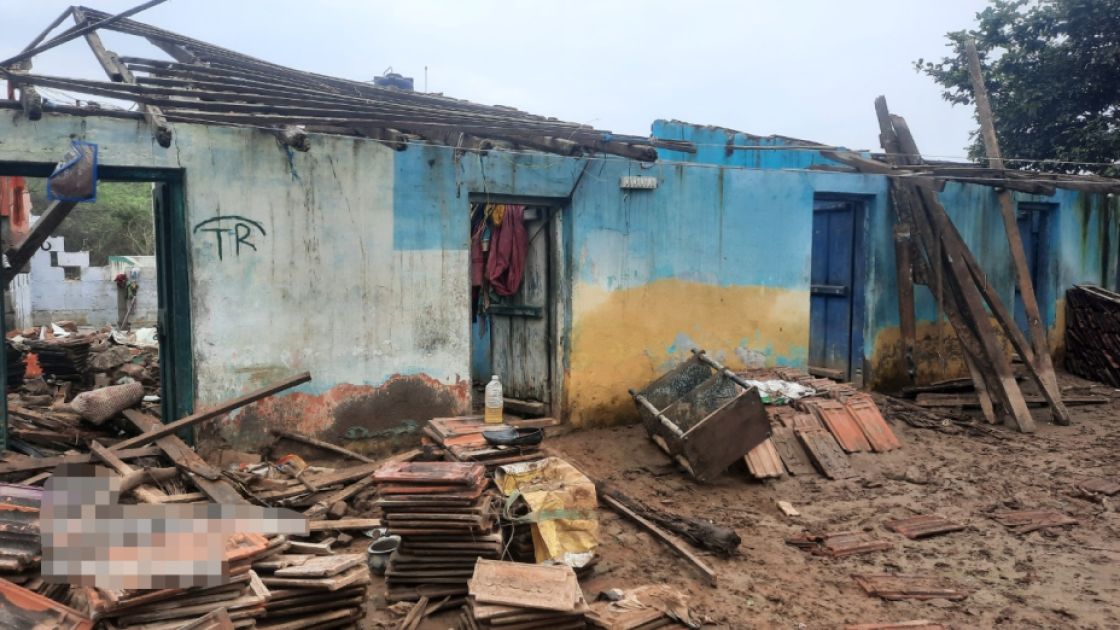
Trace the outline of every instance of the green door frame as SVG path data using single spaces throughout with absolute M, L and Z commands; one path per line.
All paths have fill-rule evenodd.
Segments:
M 157 266 L 158 322 L 160 349 L 161 396 L 162 418 L 167 422 L 193 413 L 195 392 L 195 379 L 193 367 L 190 300 L 190 256 L 185 202 L 184 171 L 177 169 L 107 166 L 98 166 L 99 181 L 134 182 L 150 182 L 156 184 L 153 200 Z M 45 178 L 53 171 L 55 164 L 0 161 L 0 176 L 18 176 Z M 0 407 L 0 449 L 6 449 L 8 434 L 7 403 Z M 0 360 L 0 383 L 6 384 L 6 360 Z M 3 308 L 0 308 L 0 329 L 7 331 Z M 0 285 L 0 306 L 7 287 Z

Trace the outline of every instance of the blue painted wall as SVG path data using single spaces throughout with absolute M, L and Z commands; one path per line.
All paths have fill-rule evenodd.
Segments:
M 905 373 L 899 359 L 897 289 L 887 178 L 822 170 L 839 166 L 797 140 L 775 136 L 764 137 L 713 127 L 657 120 L 652 127 L 655 137 L 696 143 L 696 153 L 661 150 L 658 164 L 646 164 L 615 157 L 572 158 L 524 153 L 457 154 L 445 147 L 412 146 L 395 156 L 393 248 L 459 250 L 468 248 L 468 195 L 481 193 L 570 199 L 566 217 L 570 301 L 563 326 L 570 410 L 588 409 L 588 422 L 624 411 L 625 387 L 639 385 L 684 357 L 690 345 L 702 345 L 732 364 L 804 365 L 807 356 L 808 302 L 813 198 L 822 195 L 848 195 L 864 201 L 862 290 L 855 297 L 858 314 L 853 343 L 864 355 L 853 364 L 856 375 L 872 384 L 895 384 Z M 1079 281 L 1115 286 L 1117 226 L 1102 197 L 1061 191 L 1052 197 L 1020 195 L 1017 200 L 1055 204 L 1050 247 L 1054 255 L 1045 265 L 1042 308 L 1047 325 L 1060 328 L 1063 291 Z M 1014 282 L 995 191 L 985 186 L 949 184 L 939 196 L 1007 304 L 1014 305 Z M 920 336 L 939 326 L 932 293 L 916 288 Z M 488 376 L 487 341 L 473 331 L 472 370 Z M 655 190 L 622 190 L 618 181 L 627 174 L 657 178 Z M 938 374 L 936 348 L 919 358 L 930 376 Z M 791 147 L 787 150 L 728 150 L 728 145 Z M 686 307 L 674 307 L 665 301 L 674 297 Z M 631 325 L 613 327 L 622 318 Z

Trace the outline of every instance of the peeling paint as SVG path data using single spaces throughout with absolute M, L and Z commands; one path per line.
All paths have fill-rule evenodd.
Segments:
M 425 375 L 395 375 L 379 386 L 339 384 L 320 394 L 297 392 L 267 398 L 244 409 L 240 413 L 212 423 L 200 431 L 199 440 L 209 450 L 220 444 L 242 449 L 257 449 L 270 443 L 269 428 L 279 428 L 303 433 L 368 454 L 381 454 L 418 441 L 417 429 L 429 418 L 458 415 L 468 412 L 470 405 L 470 383 L 461 379 L 449 385 Z

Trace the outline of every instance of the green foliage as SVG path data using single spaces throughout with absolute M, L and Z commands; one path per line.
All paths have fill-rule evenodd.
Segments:
M 154 217 L 152 206 L 151 183 L 99 182 L 96 203 L 79 203 L 53 235 L 65 237 L 67 251 L 89 250 L 90 254 L 90 265 L 105 266 L 109 255 L 155 255 Z M 33 214 L 41 213 L 50 203 L 46 197 L 46 180 L 28 179 L 28 187 L 32 197 Z
M 1008 167 L 1070 172 L 1093 172 L 1104 175 L 1120 176 L 1120 0 L 992 0 L 991 5 L 978 14 L 978 29 L 948 33 L 956 54 L 936 62 L 916 61 L 915 69 L 928 75 L 944 88 L 943 97 L 952 103 L 968 105 L 974 102 L 963 45 L 967 37 L 973 37 L 980 53 L 986 84 L 991 100 L 1002 154 L 1010 158 L 1031 158 L 1027 161 L 1009 161 Z M 974 132 L 970 154 L 977 158 L 985 155 L 978 134 Z

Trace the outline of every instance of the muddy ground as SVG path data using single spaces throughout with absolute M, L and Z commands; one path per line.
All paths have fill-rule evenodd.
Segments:
M 694 609 L 716 628 L 838 628 L 848 624 L 929 619 L 953 628 L 1120 628 L 1120 520 L 1114 506 L 1120 495 L 1101 501 L 1075 497 L 1074 483 L 1120 474 L 1120 397 L 1108 405 L 1073 407 L 1074 426 L 1051 426 L 1044 410 L 1035 410 L 1040 429 L 1034 436 L 1003 430 L 990 437 L 948 434 L 891 422 L 905 448 L 885 454 L 856 454 L 852 459 L 859 477 L 833 482 L 818 476 L 758 482 L 749 478 L 745 468 L 731 470 L 715 483 L 701 486 L 672 466 L 638 426 L 582 431 L 548 438 L 546 444 L 594 478 L 613 482 L 627 494 L 668 511 L 708 518 L 736 529 L 744 541 L 737 555 L 728 559 L 705 556 L 718 573 L 719 586 L 705 586 L 700 575 L 650 536 L 608 510 L 601 510 L 600 563 L 582 586 L 589 600 L 602 590 L 652 583 L 670 583 L 690 595 Z M 947 576 L 972 592 L 964 601 L 887 602 L 868 596 L 850 579 L 853 573 L 894 573 Z M 813 556 L 783 542 L 802 531 L 839 531 L 865 529 L 895 544 L 892 550 L 837 559 Z M 1017 536 L 985 515 L 995 509 L 1057 509 L 1078 519 L 1075 526 Z M 882 527 L 885 519 L 934 512 L 968 523 L 964 531 L 913 542 Z M 394 627 L 399 618 L 373 604 L 363 628 Z M 454 628 L 452 615 L 428 619 L 421 629 Z M 784 516 L 775 503 L 789 500 L 802 514 L 797 519 Z M 1066 377 L 1067 388 L 1090 384 Z

